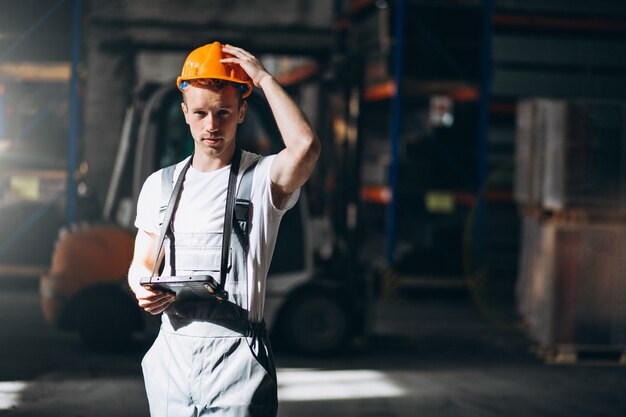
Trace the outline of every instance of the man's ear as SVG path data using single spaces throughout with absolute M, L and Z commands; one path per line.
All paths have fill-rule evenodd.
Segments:
M 189 124 L 189 122 L 187 120 L 187 112 L 188 110 L 186 104 L 183 102 L 181 102 L 181 109 L 185 118 L 186 123 Z
M 238 124 L 244 123 L 243 122 L 245 118 L 247 107 L 247 101 L 243 101 L 240 107 L 239 108 L 239 113 Z

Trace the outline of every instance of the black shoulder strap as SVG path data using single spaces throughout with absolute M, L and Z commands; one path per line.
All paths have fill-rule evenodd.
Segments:
M 228 184 L 226 206 L 224 218 L 222 241 L 221 266 L 220 269 L 220 290 L 224 290 L 226 285 L 226 281 L 228 265 L 228 255 L 230 248 L 230 243 L 233 221 L 233 215 L 236 180 L 238 175 L 241 156 L 241 150 L 237 146 L 231 166 Z

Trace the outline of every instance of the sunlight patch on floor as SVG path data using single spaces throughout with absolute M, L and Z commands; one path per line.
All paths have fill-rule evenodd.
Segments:
M 278 393 L 279 401 L 315 401 L 351 399 L 360 398 L 378 398 L 399 397 L 406 395 L 406 390 L 388 378 L 383 372 L 371 370 L 329 370 L 307 369 L 293 369 L 283 368 L 278 370 Z
M 0 381 L 0 410 L 8 410 L 18 406 L 20 402 L 20 393 L 29 385 L 25 382 L 21 381 Z

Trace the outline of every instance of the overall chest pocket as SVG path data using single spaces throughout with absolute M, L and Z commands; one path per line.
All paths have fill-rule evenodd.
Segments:
M 176 233 L 174 240 L 174 246 L 175 266 L 178 274 L 183 271 L 208 272 L 219 272 L 221 267 L 222 235 L 221 231 L 211 233 Z M 232 252 L 229 248 L 228 257 L 228 268 L 230 269 L 232 262 Z

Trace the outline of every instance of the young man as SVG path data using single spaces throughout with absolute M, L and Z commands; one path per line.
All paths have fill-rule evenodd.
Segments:
M 152 174 L 145 182 L 138 201 L 136 225 L 138 229 L 134 256 L 129 273 L 129 282 L 141 308 L 152 314 L 163 313 L 160 334 L 142 362 L 151 416 L 275 416 L 277 412 L 277 392 L 275 368 L 263 321 L 265 283 L 282 215 L 296 203 L 300 188 L 309 178 L 320 152 L 320 143 L 302 112 L 255 56 L 243 49 L 214 42 L 193 51 L 186 60 L 177 84 L 183 95 L 182 110 L 194 141 L 194 151 L 170 225 L 170 234 L 163 254 L 156 256 L 160 230 L 162 170 Z M 228 183 L 230 169 L 237 152 L 236 134 L 238 125 L 245 119 L 247 104 L 244 99 L 251 93 L 252 83 L 264 91 L 284 141 L 285 148 L 276 155 L 263 158 L 245 151 L 241 153 L 237 181 L 255 161 L 250 200 L 248 245 L 244 256 L 237 255 L 242 251 L 231 250 L 225 288 L 229 294 L 228 300 L 179 300 L 170 292 L 153 290 L 139 284 L 142 277 L 151 276 L 154 263 L 165 259 L 164 275 L 202 275 L 219 269 Z M 187 159 L 176 165 L 173 177 L 175 183 L 186 164 Z

